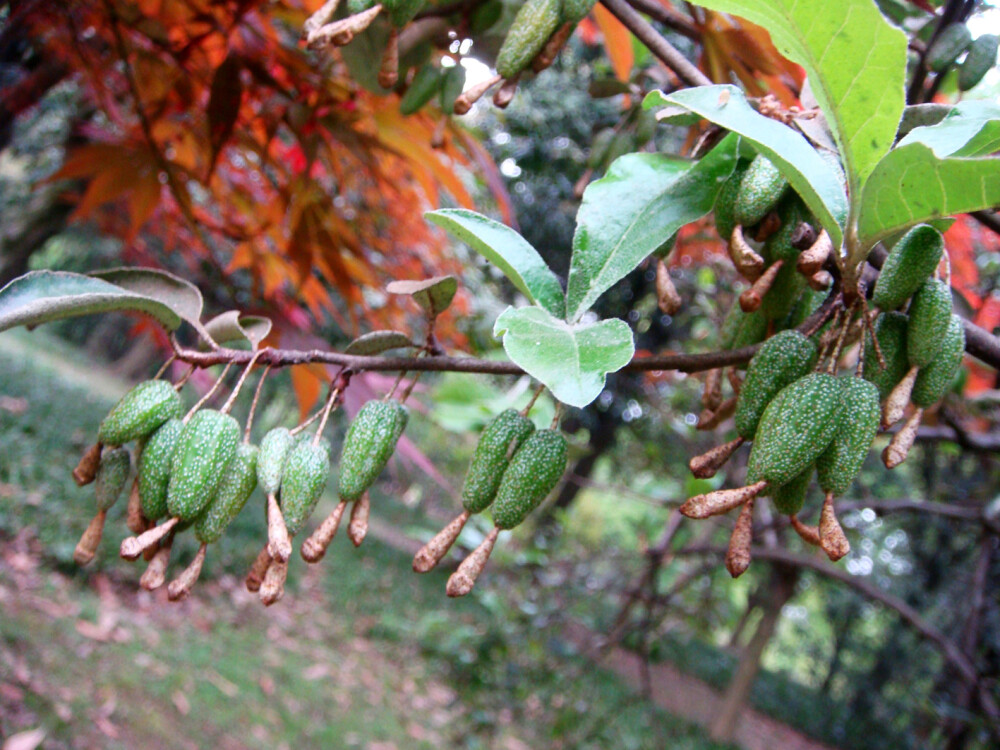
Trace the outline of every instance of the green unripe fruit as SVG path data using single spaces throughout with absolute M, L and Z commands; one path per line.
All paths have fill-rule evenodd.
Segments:
M 1000 37 L 992 34 L 983 34 L 971 43 L 968 53 L 959 70 L 958 85 L 960 91 L 967 91 L 975 87 L 997 62 L 998 47 L 1000 47 Z
M 734 212 L 741 182 L 750 165 L 749 161 L 740 162 L 720 190 L 717 196 L 714 208 L 714 219 L 717 232 L 722 240 L 728 244 L 736 224 Z
M 775 508 L 781 513 L 787 515 L 795 515 L 802 509 L 813 474 L 813 466 L 810 465 L 792 480 L 769 493 Z
M 144 516 L 151 521 L 159 520 L 167 514 L 167 493 L 173 456 L 184 426 L 180 419 L 172 418 L 162 425 L 148 440 L 138 462 L 138 478 L 140 499 Z
M 296 439 L 287 428 L 280 427 L 271 430 L 262 438 L 260 445 L 260 453 L 257 460 L 257 480 L 266 495 L 277 493 L 281 484 L 284 466 Z
M 772 490 L 789 482 L 814 463 L 830 444 L 837 430 L 837 417 L 841 401 L 841 386 L 838 379 L 826 373 L 811 373 L 784 388 L 769 404 L 761 418 L 753 442 L 748 467 L 748 481 L 752 483 L 762 479 L 768 481 Z
M 98 511 L 106 511 L 115 503 L 120 496 L 127 482 L 130 473 L 131 463 L 129 451 L 124 447 L 105 450 L 102 454 L 95 478 L 95 489 L 96 503 Z
M 756 225 L 776 206 L 786 190 L 788 183 L 776 166 L 763 155 L 758 154 L 751 163 L 747 171 L 742 177 L 737 194 L 733 214 L 734 223 L 746 227 Z
M 348 431 L 343 444 L 340 465 L 339 495 L 342 499 L 351 502 L 356 501 L 374 483 L 391 456 L 408 420 L 408 412 L 402 404 L 394 400 L 385 401 L 373 400 L 366 403 L 359 411 Z
M 596 4 L 596 0 L 563 0 L 562 7 L 562 19 L 564 23 L 577 24 L 587 16 Z
M 928 365 L 918 371 L 911 397 L 912 402 L 918 407 L 927 408 L 942 399 L 952 384 L 961 369 L 965 348 L 965 330 L 961 319 L 956 315 L 952 315 L 936 358 Z
M 441 73 L 434 65 L 428 64 L 421 67 L 416 73 L 410 86 L 401 99 L 399 107 L 401 114 L 410 115 L 418 111 L 429 102 L 438 91 L 441 84 Z
M 98 431 L 98 440 L 105 445 L 118 446 L 150 434 L 170 418 L 180 416 L 182 412 L 180 396 L 169 382 L 161 380 L 147 380 L 137 385 L 125 395 L 103 420 Z
M 200 515 L 214 496 L 228 466 L 235 456 L 240 439 L 239 425 L 233 417 L 215 410 L 205 409 L 194 414 L 185 426 L 179 438 L 171 465 L 167 496 L 168 514 L 191 522 Z
M 878 391 L 880 400 L 884 400 L 905 376 L 910 367 L 907 354 L 907 331 L 909 320 L 906 315 L 898 312 L 880 313 L 875 322 L 873 327 L 886 367 L 881 367 L 870 333 L 866 333 L 863 373 L 864 378 L 875 385 Z
M 874 305 L 886 311 L 897 309 L 918 290 L 936 269 L 941 259 L 944 246 L 943 237 L 936 229 L 928 225 L 918 225 L 906 233 L 893 247 L 887 257 L 873 291 L 872 301 Z
M 950 289 L 943 281 L 932 279 L 925 282 L 913 297 L 909 310 L 909 322 L 907 336 L 907 353 L 910 365 L 923 368 L 931 364 L 937 356 L 942 347 L 944 335 L 948 328 L 952 315 L 952 301 Z
M 837 417 L 837 431 L 830 445 L 817 459 L 816 467 L 819 484 L 823 491 L 838 496 L 845 493 L 861 469 L 877 433 L 881 417 L 880 401 L 878 388 L 871 382 L 854 376 L 840 377 L 842 387 L 840 411 Z
M 466 75 L 466 69 L 460 65 L 456 65 L 445 70 L 440 80 L 440 93 L 439 100 L 442 111 L 448 114 L 454 113 L 454 105 L 456 100 L 461 94 L 465 85 Z
M 496 62 L 497 72 L 504 78 L 512 78 L 526 68 L 541 50 L 560 24 L 562 0 L 527 0 L 520 8 L 499 51 Z
M 207 544 L 217 541 L 224 531 L 242 510 L 257 484 L 257 465 L 259 453 L 258 447 L 242 442 L 238 447 L 234 458 L 227 468 L 213 500 L 195 523 L 195 536 L 199 542 Z
M 463 507 L 471 513 L 478 513 L 486 509 L 494 500 L 504 472 L 508 465 L 511 457 L 521 444 L 534 430 L 533 422 L 512 409 L 508 409 L 496 416 L 483 430 L 468 469 L 462 491 Z
M 534 432 L 526 438 L 514 455 L 502 477 L 493 506 L 493 518 L 495 525 L 501 529 L 512 529 L 521 523 L 531 511 L 535 509 L 554 488 L 565 471 L 567 460 L 567 444 L 562 434 L 558 430 L 547 429 Z
M 933 71 L 939 73 L 946 71 L 955 61 L 972 43 L 971 33 L 964 23 L 953 23 L 944 29 L 938 36 L 928 51 L 925 59 L 928 68 Z
M 293 536 L 302 529 L 315 507 L 325 488 L 330 471 L 330 446 L 326 440 L 321 440 L 317 446 L 309 442 L 297 444 L 289 456 L 281 489 L 281 507 L 288 533 Z
M 751 360 L 738 398 L 735 415 L 735 423 L 738 435 L 748 440 L 753 439 L 763 412 L 774 397 L 784 388 L 810 372 L 815 365 L 818 355 L 816 344 L 796 330 L 781 331 L 766 341 Z
M 400 28 L 404 26 L 412 20 L 419 11 L 423 8 L 425 0 L 382 0 L 384 9 L 388 12 L 390 20 L 395 27 Z

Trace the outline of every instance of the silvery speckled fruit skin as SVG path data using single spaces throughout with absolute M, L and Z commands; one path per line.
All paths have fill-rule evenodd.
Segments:
M 115 503 L 122 493 L 130 474 L 131 462 L 129 451 L 123 447 L 104 450 L 102 454 L 95 478 L 95 494 L 98 511 L 106 511 Z
M 862 467 L 877 433 L 881 417 L 879 390 L 872 382 L 853 376 L 839 377 L 842 386 L 841 403 L 836 433 L 830 445 L 817 459 L 816 467 L 819 484 L 823 491 L 839 496 L 845 493 Z
M 534 432 L 526 438 L 515 453 L 503 475 L 494 502 L 492 512 L 495 525 L 501 529 L 512 529 L 518 525 L 538 506 L 557 484 L 565 471 L 567 460 L 567 442 L 558 430 L 546 429 Z
M 771 499 L 776 509 L 782 514 L 791 515 L 797 514 L 802 509 L 812 477 L 814 467 L 810 465 L 792 480 L 770 492 Z
M 205 409 L 194 414 L 185 426 L 178 440 L 171 466 L 167 497 L 168 512 L 170 516 L 193 521 L 202 513 L 214 496 L 226 470 L 236 453 L 240 438 L 239 425 L 233 417 L 215 410 Z
M 942 257 L 944 244 L 942 235 L 932 226 L 924 224 L 910 229 L 893 247 L 886 258 L 873 291 L 872 300 L 874 305 L 885 311 L 894 310 L 900 307 L 914 294 L 936 269 Z
M 282 473 L 290 451 L 295 441 L 291 431 L 284 427 L 278 427 L 267 432 L 260 443 L 260 452 L 257 463 L 257 478 L 263 492 L 268 495 L 278 492 L 282 479 Z
M 772 490 L 789 482 L 814 463 L 832 442 L 838 426 L 837 416 L 841 405 L 841 385 L 837 378 L 826 373 L 811 373 L 784 388 L 769 404 L 762 415 L 753 442 L 748 465 L 748 482 L 752 483 L 764 479 L 770 484 Z
M 508 409 L 499 414 L 483 429 L 465 478 L 462 494 L 464 509 L 472 513 L 478 513 L 486 509 L 494 500 L 503 474 L 509 463 L 509 457 L 535 429 L 533 423 L 513 409 Z
M 102 421 L 98 431 L 98 440 L 105 445 L 118 446 L 149 435 L 170 418 L 180 416 L 182 412 L 180 396 L 169 382 L 161 380 L 148 380 L 139 384 L 127 393 Z
M 753 439 L 762 414 L 770 401 L 784 388 L 810 372 L 815 365 L 818 353 L 815 343 L 796 330 L 785 330 L 766 340 L 750 362 L 745 379 L 738 398 L 735 416 L 736 432 L 745 439 Z
M 257 485 L 257 463 L 259 452 L 259 447 L 246 443 L 241 443 L 238 447 L 234 458 L 229 465 L 213 499 L 195 523 L 195 536 L 199 542 L 207 544 L 217 541 L 228 526 L 239 514 Z
M 561 0 L 527 0 L 518 11 L 502 44 L 496 59 L 496 70 L 504 78 L 512 78 L 526 68 L 541 50 L 559 25 L 561 17 Z
M 146 443 L 138 462 L 139 495 L 144 516 L 152 522 L 165 516 L 167 512 L 167 492 L 173 457 L 177 444 L 184 427 L 180 419 L 172 418 L 155 431 Z
M 936 358 L 927 367 L 919 369 L 911 396 L 912 403 L 921 408 L 926 408 L 940 401 L 951 386 L 961 369 L 965 348 L 965 331 L 961 318 L 953 314 L 943 338 L 941 347 Z
M 285 523 L 289 534 L 294 535 L 302 529 L 315 507 L 325 488 L 330 471 L 330 446 L 326 440 L 321 439 L 318 445 L 307 442 L 297 444 L 289 455 L 281 488 L 280 504 Z
M 762 154 L 758 154 L 753 160 L 741 180 L 734 207 L 733 216 L 735 223 L 747 227 L 756 225 L 778 204 L 788 186 L 787 181 L 776 166 Z
M 950 288 L 942 280 L 928 279 L 914 295 L 908 312 L 909 322 L 907 334 L 907 354 L 910 365 L 920 368 L 926 367 L 934 361 L 941 349 L 952 315 L 952 300 Z
M 366 403 L 359 411 L 349 428 L 343 444 L 340 461 L 339 494 L 342 499 L 351 502 L 356 501 L 374 483 L 391 456 L 408 420 L 408 412 L 402 404 L 394 400 L 385 401 L 373 400 Z
M 866 333 L 865 350 L 863 365 L 863 377 L 873 383 L 878 389 L 880 400 L 884 400 L 905 376 L 910 367 L 907 352 L 907 331 L 909 320 L 905 314 L 897 312 L 881 313 L 877 318 L 873 327 L 886 367 L 882 367 L 870 333 Z

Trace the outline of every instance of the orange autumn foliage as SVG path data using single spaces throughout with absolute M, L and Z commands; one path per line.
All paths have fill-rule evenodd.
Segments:
M 84 187 L 73 199 L 76 218 L 93 220 L 126 243 L 122 258 L 126 263 L 165 266 L 194 280 L 217 285 L 221 279 L 246 290 L 280 323 L 302 326 L 331 317 L 350 333 L 362 319 L 377 327 L 406 327 L 414 312 L 405 303 L 384 305 L 376 291 L 392 278 L 419 278 L 461 271 L 459 263 L 444 251 L 447 241 L 424 222 L 421 214 L 446 200 L 472 208 L 467 180 L 493 165 L 483 147 L 454 124 L 426 112 L 403 118 L 395 95 L 376 96 L 353 83 L 339 57 L 307 51 L 298 40 L 303 21 L 322 3 L 311 0 L 221 3 L 204 0 L 86 0 L 74 4 L 35 3 L 27 26 L 46 53 L 66 67 L 88 105 L 101 113 L 78 132 L 82 144 L 73 149 L 55 178 L 76 178 Z M 490 184 L 508 221 L 509 204 L 496 179 Z

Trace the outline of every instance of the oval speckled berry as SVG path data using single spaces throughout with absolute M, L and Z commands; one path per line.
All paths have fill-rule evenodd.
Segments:
M 846 492 L 862 467 L 877 433 L 881 417 L 879 390 L 872 382 L 852 376 L 839 377 L 842 387 L 841 404 L 837 420 L 837 431 L 830 445 L 817 459 L 816 467 L 819 484 L 824 492 L 840 496 Z
M 504 472 L 508 465 L 511 457 L 520 445 L 534 430 L 533 422 L 512 409 L 508 409 L 498 415 L 484 428 L 477 445 L 466 475 L 462 493 L 463 507 L 471 513 L 478 513 L 486 509 L 494 500 Z
M 139 438 L 149 435 L 169 419 L 180 416 L 182 412 L 182 406 L 179 394 L 170 383 L 162 380 L 148 380 L 137 385 L 122 398 L 103 420 L 98 431 L 98 440 L 106 445 L 118 446 Z
M 339 492 L 341 498 L 350 502 L 356 501 L 374 483 L 391 456 L 408 420 L 408 413 L 405 407 L 397 401 L 372 400 L 366 403 L 359 411 L 349 428 L 343 444 L 340 461 Z
M 314 446 L 311 442 L 297 444 L 289 455 L 281 488 L 280 505 L 288 533 L 293 536 L 302 529 L 315 507 L 325 488 L 330 471 L 330 447 L 327 441 L 321 440 L 319 444 Z
M 139 495 L 144 516 L 152 522 L 165 516 L 167 512 L 167 492 L 173 456 L 184 425 L 180 419 L 172 418 L 155 431 L 146 443 L 138 462 Z
M 284 467 L 295 440 L 290 430 L 284 427 L 278 427 L 267 432 L 260 443 L 260 451 L 257 463 L 257 479 L 264 493 L 270 495 L 278 492 L 281 482 Z
M 547 429 L 534 432 L 526 438 L 515 453 L 503 475 L 493 505 L 493 518 L 495 525 L 501 529 L 511 529 L 518 525 L 538 506 L 557 484 L 565 471 L 567 460 L 567 444 L 563 435 L 557 430 Z
M 257 468 L 259 447 L 242 442 L 238 447 L 235 457 L 229 465 L 214 497 L 194 525 L 195 535 L 199 542 L 207 544 L 217 541 L 228 526 L 239 514 L 257 485 Z
M 118 500 L 128 480 L 131 468 L 131 460 L 129 452 L 125 447 L 104 450 L 102 454 L 95 478 L 95 490 L 96 502 L 98 511 L 106 511 Z
M 215 410 L 205 409 L 194 414 L 185 426 L 179 438 L 172 462 L 167 495 L 168 514 L 190 521 L 197 518 L 213 498 L 227 467 L 235 456 L 240 438 L 239 425 L 233 417 Z

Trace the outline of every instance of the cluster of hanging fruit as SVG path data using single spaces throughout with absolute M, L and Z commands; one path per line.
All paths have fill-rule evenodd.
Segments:
M 175 536 L 190 529 L 200 546 L 192 562 L 168 586 L 168 598 L 176 600 L 186 597 L 199 577 L 208 545 L 218 540 L 247 503 L 258 485 L 267 499 L 268 539 L 246 579 L 247 589 L 258 592 L 265 606 L 276 602 L 283 592 L 294 536 L 304 528 L 326 486 L 330 470 L 330 444 L 322 436 L 330 414 L 340 405 L 349 378 L 338 376 L 323 407 L 296 428 L 276 427 L 265 434 L 258 447 L 250 443 L 253 413 L 267 370 L 262 377 L 244 430 L 229 413 L 253 365 L 251 361 L 222 409 L 201 408 L 224 380 L 225 371 L 210 391 L 184 415 L 179 392 L 187 378 L 174 385 L 160 378 L 142 382 L 125 395 L 100 424 L 97 443 L 87 451 L 72 474 L 79 486 L 94 482 L 98 512 L 77 545 L 74 558 L 80 564 L 91 562 L 99 545 L 107 512 L 122 494 L 131 473 L 132 459 L 126 444 L 135 441 L 136 470 L 125 517 L 133 536 L 122 540 L 120 554 L 127 561 L 144 557 L 149 563 L 139 582 L 148 591 L 164 585 Z M 302 557 L 309 563 L 320 561 L 336 532 L 347 505 L 353 503 L 348 534 L 354 545 L 361 545 L 368 528 L 369 500 L 367 492 L 389 460 L 406 424 L 409 413 L 403 404 L 387 396 L 385 400 L 370 400 L 360 409 L 344 440 L 340 466 L 340 504 L 302 545 Z M 315 432 L 307 430 L 318 420 Z
M 385 89 L 397 89 L 401 95 L 400 109 L 403 114 L 414 114 L 438 96 L 444 114 L 466 114 L 475 102 L 496 86 L 493 104 L 502 108 L 507 106 L 513 97 L 520 77 L 529 69 L 537 73 L 549 67 L 568 40 L 577 24 L 590 12 L 597 0 L 526 0 L 516 14 L 500 48 L 496 61 L 497 74 L 464 92 L 465 70 L 455 59 L 449 68 L 428 62 L 401 70 L 399 38 L 402 31 L 425 7 L 427 0 L 347 0 L 340 14 L 340 0 L 329 0 L 304 25 L 303 36 L 311 49 L 321 49 L 328 46 L 346 46 L 381 17 L 387 18 L 390 27 L 378 74 L 378 84 Z M 468 22 L 475 31 L 486 31 L 501 19 L 502 3 L 492 0 L 476 9 Z
M 155 590 L 165 583 L 174 537 L 190 529 L 200 545 L 192 562 L 167 585 L 168 599 L 180 600 L 190 593 L 200 574 L 209 544 L 216 542 L 245 506 L 258 485 L 266 498 L 267 539 L 246 577 L 245 586 L 269 606 L 282 596 L 294 539 L 305 527 L 326 486 L 331 467 L 329 442 L 322 436 L 330 414 L 341 404 L 348 377 L 338 376 L 323 407 L 296 428 L 276 427 L 265 434 L 257 447 L 250 442 L 253 415 L 267 371 L 262 376 L 244 430 L 229 413 L 254 363 L 250 362 L 221 410 L 202 408 L 223 381 L 225 370 L 211 390 L 185 415 L 179 393 L 187 378 L 174 385 L 160 378 L 142 382 L 125 395 L 100 424 L 97 443 L 87 451 L 72 474 L 79 485 L 95 483 L 97 513 L 78 543 L 74 557 L 81 566 L 92 560 L 100 543 L 107 513 L 122 494 L 132 472 L 132 459 L 126 444 L 135 442 L 136 470 L 126 514 L 127 525 L 134 535 L 122 540 L 120 555 L 131 562 L 143 556 L 148 565 L 139 582 L 144 589 Z M 468 594 L 487 560 L 501 529 L 513 529 L 550 493 L 566 470 L 567 441 L 555 427 L 538 431 L 527 415 L 530 405 L 522 412 L 504 411 L 487 426 L 472 459 L 463 494 L 464 512 L 423 549 L 414 562 L 414 571 L 425 572 L 437 565 L 457 538 L 470 514 L 492 508 L 496 528 L 448 580 L 448 596 Z M 300 554 L 308 564 L 322 560 L 350 504 L 351 512 L 346 535 L 358 547 L 366 536 L 370 509 L 369 490 L 387 464 L 408 422 L 408 409 L 391 395 L 364 404 L 347 430 L 339 461 L 338 505 L 301 544 Z M 308 430 L 318 420 L 316 431 Z
M 723 370 L 710 371 L 706 377 L 700 428 L 711 429 L 733 416 L 737 438 L 689 461 L 692 472 L 701 479 L 713 476 L 744 442 L 752 443 L 745 486 L 697 495 L 684 502 L 681 513 L 699 519 L 740 508 L 725 563 L 732 576 L 739 576 L 750 564 L 754 499 L 767 495 L 805 541 L 820 546 L 833 561 L 849 552 L 849 543 L 835 515 L 833 500 L 847 491 L 861 468 L 880 428 L 886 430 L 900 420 L 912 402 L 913 412 L 882 454 L 885 465 L 892 469 L 904 460 L 915 439 L 924 410 L 942 400 L 960 372 L 965 344 L 963 321 L 952 312 L 950 285 L 936 276 L 943 257 L 943 237 L 928 224 L 911 228 L 891 249 L 868 301 L 863 290 L 841 290 L 823 306 L 833 275 L 823 267 L 839 268 L 829 237 L 817 226 L 804 203 L 764 156 L 759 155 L 748 164 L 739 167 L 721 192 L 715 210 L 716 229 L 727 239 L 734 267 L 751 283 L 722 324 L 722 347 L 733 349 L 760 343 L 742 378 L 735 369 L 728 370 L 733 396 L 723 400 Z M 818 526 L 809 526 L 798 519 L 814 475 L 824 495 Z M 840 373 L 843 354 L 856 343 L 859 349 L 854 372 Z M 801 331 L 812 315 L 812 327 Z

